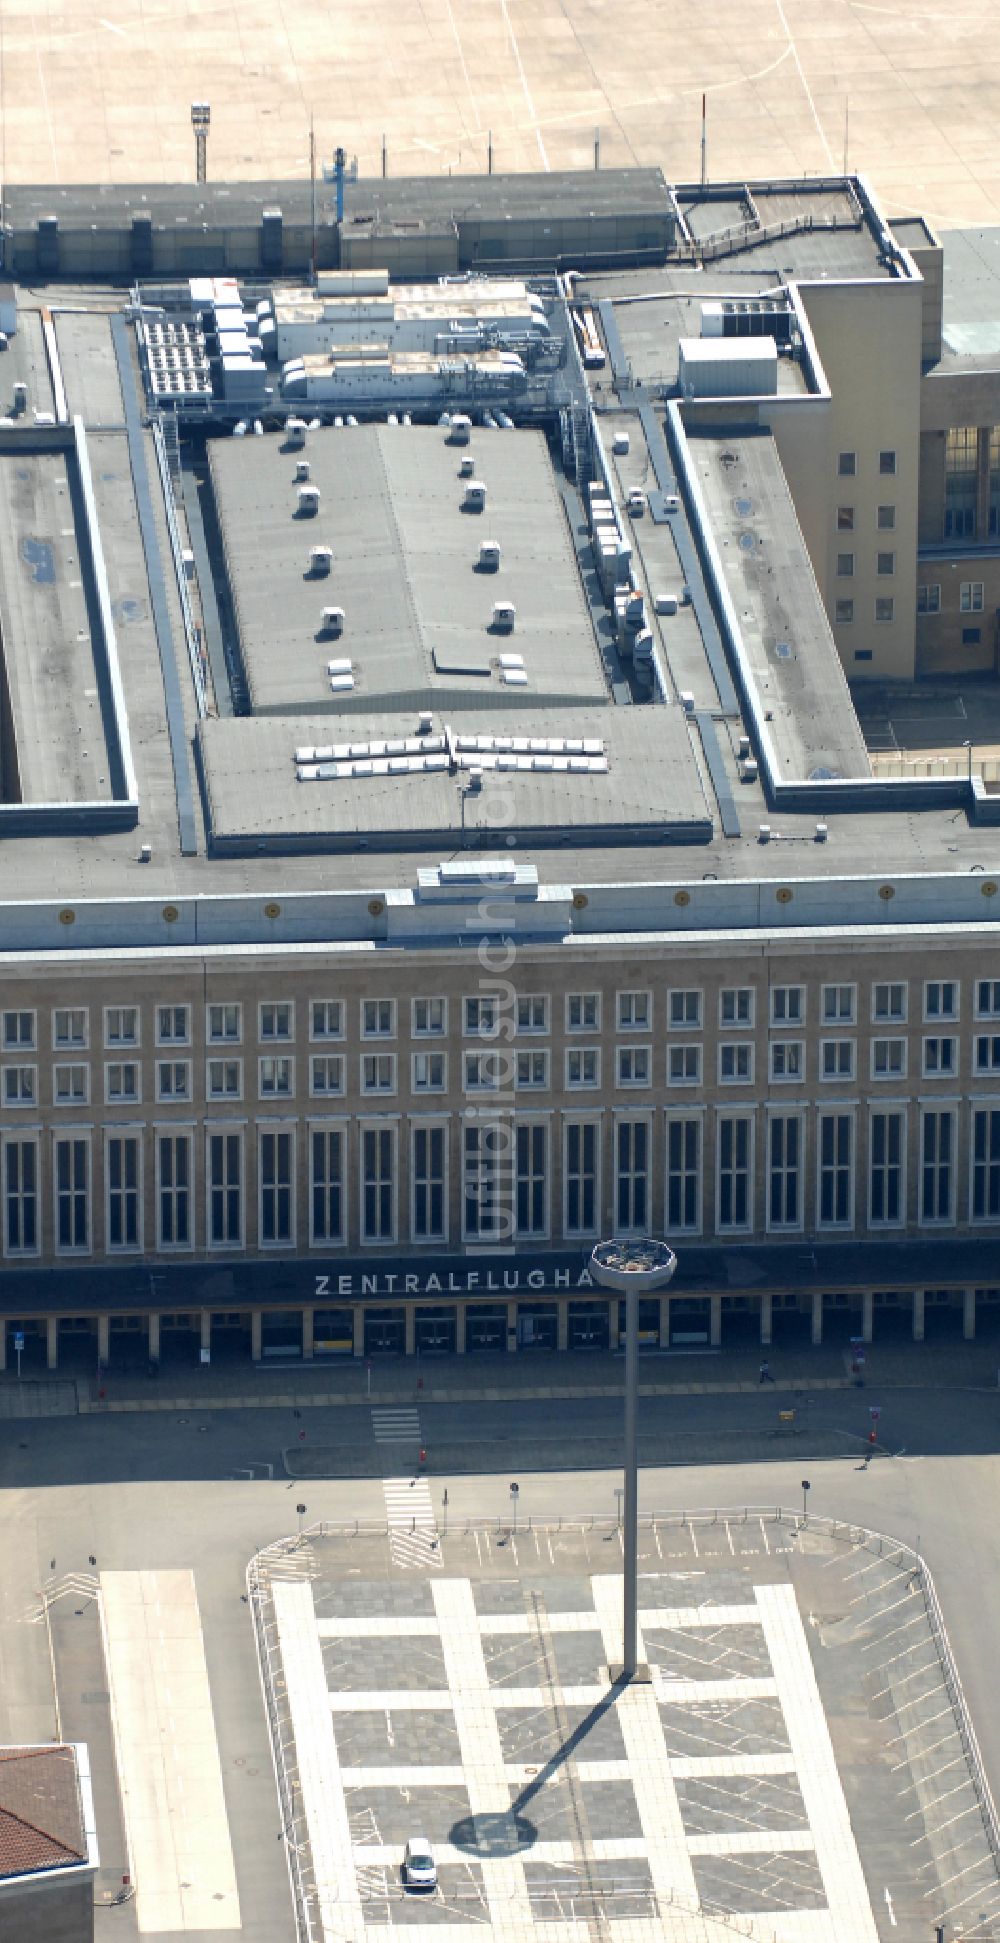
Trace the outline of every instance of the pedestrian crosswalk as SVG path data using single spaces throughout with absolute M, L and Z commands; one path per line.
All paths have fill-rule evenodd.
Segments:
M 437 1531 L 429 1485 L 425 1476 L 388 1478 L 383 1481 L 391 1560 L 398 1566 L 412 1566 L 424 1569 L 441 1563 Z
M 420 1434 L 419 1416 L 416 1407 L 379 1407 L 373 1406 L 371 1410 L 372 1426 L 375 1441 L 381 1443 L 408 1443 L 419 1444 Z

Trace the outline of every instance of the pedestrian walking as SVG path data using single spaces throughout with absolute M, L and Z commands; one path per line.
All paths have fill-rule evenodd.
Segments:
M 768 1360 L 763 1360 L 760 1365 L 759 1378 L 760 1385 L 768 1382 L 773 1383 L 774 1379 L 770 1371 Z

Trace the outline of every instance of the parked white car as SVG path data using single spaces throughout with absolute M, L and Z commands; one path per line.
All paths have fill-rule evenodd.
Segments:
M 406 1888 L 433 1890 L 437 1885 L 437 1870 L 432 1848 L 426 1837 L 414 1836 L 407 1841 L 404 1852 L 403 1869 Z

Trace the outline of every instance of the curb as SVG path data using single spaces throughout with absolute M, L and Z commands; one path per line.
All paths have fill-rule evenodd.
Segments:
M 79 1414 L 101 1415 L 126 1412 L 211 1411 L 231 1410 L 400 1407 L 412 1404 L 446 1405 L 455 1403 L 578 1400 L 604 1398 L 621 1399 L 622 1385 L 554 1385 L 513 1388 L 478 1387 L 463 1389 L 407 1391 L 359 1396 L 352 1392 L 289 1392 L 232 1396 L 156 1396 L 99 1401 L 79 1396 Z M 707 1395 L 759 1394 L 761 1387 L 757 1381 L 697 1384 L 639 1383 L 640 1397 Z M 766 1388 L 774 1395 L 851 1389 L 856 1387 L 855 1379 L 847 1376 L 776 1380 Z

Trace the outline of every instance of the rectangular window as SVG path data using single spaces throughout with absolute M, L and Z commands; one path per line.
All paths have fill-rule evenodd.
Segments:
M 877 526 L 879 530 L 894 530 L 896 523 L 896 509 L 894 504 L 879 504 L 877 508 Z
M 1000 1035 L 992 1034 L 981 1034 L 976 1036 L 974 1044 L 974 1072 L 978 1077 L 1000 1071 Z
M 822 986 L 821 1005 L 823 1021 L 827 1023 L 854 1024 L 856 1017 L 856 986 L 852 984 L 834 984 Z
M 984 582 L 965 582 L 960 584 L 960 613 L 982 612 L 984 605 Z
M 166 1005 L 157 1007 L 156 1020 L 157 1042 L 161 1044 L 187 1044 L 189 1039 L 189 1008 L 185 1005 Z
M 137 1103 L 140 1097 L 139 1067 L 137 1062 L 114 1062 L 105 1065 L 105 1090 L 106 1100 L 108 1104 Z
M 329 1097 L 342 1095 L 344 1090 L 344 1057 L 340 1054 L 322 1054 L 310 1056 L 310 1093 L 312 1097 Z
M 238 1003 L 213 1003 L 208 1008 L 208 1037 L 210 1041 L 235 1043 L 240 1041 L 242 1036 L 242 1006 Z
M 768 1229 L 800 1228 L 802 1219 L 801 1195 L 802 1123 L 798 1114 L 768 1116 Z
M 981 631 L 980 627 L 964 626 L 961 631 L 962 644 L 966 646 L 979 645 L 981 640 Z
M 2 1012 L 2 1038 L 4 1051 L 21 1051 L 35 1049 L 35 1012 L 27 1010 L 11 1010 Z
M 547 1127 L 543 1122 L 516 1125 L 516 1230 L 520 1237 L 543 1237 L 547 1231 Z
M 191 1098 L 191 1067 L 189 1061 L 169 1061 L 157 1061 L 156 1070 L 157 1098 L 160 1102 L 187 1101 Z
M 619 1030 L 640 1030 L 649 1029 L 652 1021 L 652 1004 L 650 991 L 639 991 L 637 992 L 619 992 L 618 997 L 617 1025 Z
M 1000 1110 L 993 1108 L 976 1109 L 973 1114 L 972 1161 L 972 1220 L 977 1221 L 991 1221 L 1000 1219 Z
M 56 1049 L 69 1048 L 85 1048 L 88 1043 L 88 1012 L 83 1009 L 56 1009 L 53 1014 L 53 1044 Z
M 668 1233 L 699 1233 L 701 1228 L 702 1115 L 693 1115 L 683 1118 L 669 1117 L 666 1122 L 666 1228 Z
M 873 986 L 872 997 L 872 1017 L 875 1022 L 891 1021 L 896 1022 L 904 1022 L 907 1017 L 907 987 L 905 983 L 877 983 Z
M 846 625 L 854 622 L 854 600 L 849 598 L 836 599 L 835 606 L 835 620 L 837 624 Z
M 572 1047 L 567 1050 L 565 1057 L 566 1088 L 592 1088 L 600 1085 L 600 1049 L 595 1047 Z
M 193 1234 L 192 1201 L 192 1138 L 188 1132 L 175 1134 L 160 1134 L 157 1143 L 158 1175 L 158 1240 L 160 1248 L 186 1248 L 192 1246 Z
M 53 1100 L 56 1105 L 75 1105 L 86 1104 L 89 1099 L 89 1066 L 82 1064 L 57 1064 L 53 1069 Z
M 896 452 L 892 450 L 881 450 L 879 456 L 879 472 L 881 476 L 891 476 L 896 474 Z
M 110 1047 L 119 1046 L 136 1046 L 139 1042 L 138 1010 L 134 1007 L 110 1007 L 105 1009 L 105 1044 Z
M 601 1013 L 600 995 L 595 993 L 586 994 L 568 994 L 566 1001 L 566 1031 L 599 1030 Z
M 978 486 L 978 427 L 950 427 L 946 434 L 945 459 L 945 499 L 944 532 L 946 538 L 974 538 L 976 533 Z
M 1000 1018 L 1000 981 L 978 980 L 976 986 L 976 1017 L 981 1018 Z
M 749 1115 L 719 1116 L 717 1127 L 718 1167 L 717 1194 L 717 1227 L 719 1231 L 749 1232 L 752 1225 L 752 1145 L 753 1122 Z
M 958 1039 L 952 1036 L 926 1036 L 922 1043 L 923 1060 L 922 1067 L 923 1076 L 932 1078 L 937 1077 L 954 1076 L 958 1068 Z
M 499 1028 L 499 1009 L 496 997 L 469 997 L 464 1000 L 464 1031 L 467 1036 L 495 1037 Z
M 850 1112 L 820 1112 L 818 1119 L 818 1225 L 825 1227 L 851 1227 L 853 1218 L 853 1147 L 854 1121 Z
M 672 1086 L 700 1084 L 702 1069 L 702 1049 L 700 1044 L 673 1044 L 667 1046 L 667 1083 Z
M 362 1002 L 361 1022 L 362 1026 L 362 1036 L 366 1038 L 395 1036 L 395 1001 L 387 999 L 367 999 Z
M 310 1008 L 310 1037 L 314 1040 L 341 1039 L 344 1034 L 344 1010 L 342 1000 L 312 1000 Z
M 211 1247 L 239 1247 L 242 1242 L 242 1139 L 239 1133 L 209 1133 L 207 1141 L 208 1177 L 208 1240 Z
M 892 577 L 895 572 L 895 553 L 891 551 L 878 551 L 876 557 L 876 571 L 878 577 Z
M 37 1098 L 37 1068 L 32 1065 L 11 1065 L 3 1067 L 3 1102 L 6 1107 L 35 1106 Z
M 801 986 L 779 986 L 772 988 L 770 996 L 770 1009 L 771 1023 L 775 1025 L 801 1024 L 805 1016 L 805 989 Z
M 952 1109 L 924 1109 L 921 1121 L 921 1165 L 920 1218 L 922 1223 L 949 1223 L 954 1216 L 955 1115 Z
M 955 1020 L 959 1015 L 959 987 L 956 981 L 927 981 L 924 986 L 924 1018 L 929 1021 L 939 1019 Z
M 783 1083 L 799 1082 L 805 1078 L 805 1043 L 798 1040 L 779 1040 L 771 1043 L 769 1049 L 769 1067 L 771 1081 Z
M 260 1129 L 259 1134 L 259 1171 L 260 1245 L 291 1244 L 294 1238 L 293 1136 L 290 1130 Z
M 874 1038 L 871 1043 L 871 1076 L 873 1080 L 905 1078 L 907 1063 L 907 1047 L 906 1040 L 902 1038 Z
M 874 1227 L 901 1226 L 905 1218 L 904 1177 L 903 1173 L 905 1152 L 905 1114 L 901 1109 L 873 1110 L 870 1120 L 869 1189 L 869 1225 Z
M 547 1050 L 534 1050 L 532 1051 L 518 1051 L 516 1058 L 516 1086 L 518 1090 L 546 1090 L 549 1084 L 549 1054 Z
M 619 1087 L 634 1086 L 648 1086 L 651 1081 L 651 1048 L 647 1045 L 631 1047 L 618 1047 L 617 1052 L 617 1083 Z
M 853 1079 L 855 1071 L 855 1042 L 852 1038 L 822 1039 L 820 1046 L 820 1078 L 824 1081 L 832 1081 Z
M 894 597 L 877 597 L 874 603 L 874 618 L 876 623 L 881 624 L 892 623 L 894 619 Z
M 463 1083 L 465 1092 L 499 1092 L 502 1086 L 509 1088 L 514 1076 L 514 1063 L 510 1050 L 498 1048 L 488 1052 L 464 1053 L 463 1058 Z
M 700 1029 L 702 1024 L 702 991 L 695 990 L 672 990 L 668 992 L 668 1024 L 671 1029 Z
M 842 552 L 837 555 L 836 576 L 842 578 L 854 576 L 855 568 L 855 556 L 853 552 Z
M 362 1060 L 362 1092 L 366 1094 L 395 1092 L 396 1082 L 396 1059 L 394 1054 L 380 1054 L 378 1055 L 365 1055 Z
M 845 451 L 839 453 L 838 464 L 838 475 L 844 477 L 856 475 L 856 453 L 852 451 Z
M 752 1042 L 721 1042 L 718 1049 L 718 1071 L 720 1084 L 752 1084 L 754 1074 L 753 1047 Z
M 619 1233 L 646 1233 L 649 1221 L 649 1163 L 650 1129 L 648 1121 L 619 1118 L 615 1126 L 616 1189 L 616 1228 Z
M 59 1136 L 54 1142 L 55 1174 L 55 1211 L 56 1247 L 59 1252 L 84 1252 L 90 1244 L 89 1197 L 89 1145 L 86 1138 L 77 1136 Z
M 294 1059 L 289 1056 L 264 1056 L 258 1060 L 258 1089 L 260 1098 L 289 1097 L 294 1093 Z
M 842 505 L 837 507 L 837 530 L 843 532 L 850 532 L 854 530 L 855 524 L 855 508 L 851 505 Z
M 564 1191 L 565 1201 L 564 1228 L 567 1236 L 589 1236 L 598 1233 L 598 1155 L 599 1127 L 592 1122 L 568 1121 L 564 1129 Z
M 415 1241 L 444 1241 L 446 1237 L 446 1129 L 442 1124 L 428 1127 L 413 1127 L 411 1135 L 412 1213 L 412 1236 Z
M 206 1080 L 206 1092 L 209 1099 L 239 1099 L 242 1094 L 242 1059 L 223 1060 L 218 1058 L 207 1061 Z
M 918 615 L 938 615 L 941 610 L 941 588 L 940 583 L 920 585 L 917 590 L 916 611 Z
M 412 1092 L 439 1093 L 445 1091 L 446 1079 L 446 1055 L 442 1052 L 420 1052 L 412 1054 Z
M 754 1022 L 754 993 L 752 988 L 724 988 L 720 993 L 719 1016 L 720 1025 L 725 1026 L 736 1024 L 752 1026 Z
M 294 1008 L 290 1002 L 265 1002 L 259 1006 L 259 1030 L 258 1035 L 261 1042 L 291 1040 L 294 1035 Z
M 446 1001 L 441 996 L 430 998 L 414 998 L 411 1003 L 411 1036 L 418 1037 L 443 1036 L 447 1029 L 447 1012 Z
M 141 1247 L 141 1155 L 139 1138 L 133 1135 L 109 1136 L 106 1143 L 107 1243 L 109 1250 L 133 1250 Z
M 3 1150 L 4 1210 L 4 1248 L 7 1255 L 36 1254 L 39 1246 L 38 1221 L 38 1150 L 36 1141 L 12 1138 L 5 1140 Z
M 511 1242 L 513 1236 L 512 1203 L 513 1172 L 513 1129 L 509 1121 L 481 1119 L 463 1128 L 463 1181 L 464 1233 L 468 1240 Z
M 340 1243 L 344 1237 L 344 1133 L 341 1128 L 312 1130 L 310 1142 L 311 1239 L 313 1243 Z
M 396 1233 L 396 1129 L 392 1127 L 361 1127 L 361 1241 L 366 1242 L 392 1242 Z
M 522 995 L 517 998 L 517 1029 L 519 1033 L 547 1033 L 549 1029 L 549 1001 L 545 995 Z

